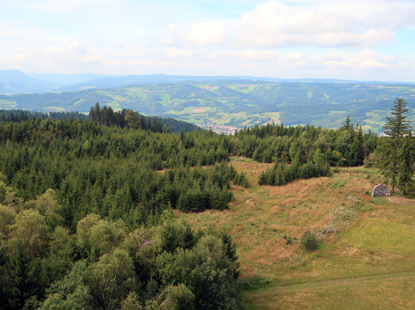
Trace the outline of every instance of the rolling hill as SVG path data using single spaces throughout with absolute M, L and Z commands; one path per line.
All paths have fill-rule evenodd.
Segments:
M 24 93 L 43 92 L 50 91 L 57 88 L 57 84 L 56 83 L 44 81 L 35 78 L 20 71 L 16 70 L 0 70 L 0 94 L 9 94 Z
M 108 105 L 116 109 L 126 108 L 136 110 L 143 114 L 170 117 L 205 126 L 213 125 L 230 126 L 238 128 L 271 122 L 280 123 L 287 125 L 308 124 L 333 128 L 339 127 L 349 114 L 354 123 L 362 125 L 364 130 L 380 131 L 395 99 L 401 97 L 407 100 L 410 109 L 415 109 L 415 86 L 410 84 L 319 83 L 313 82 L 278 82 L 243 80 L 217 80 L 208 82 L 154 84 L 114 88 L 88 89 L 73 91 L 30 94 L 0 95 L 0 109 L 25 109 L 35 111 L 71 111 L 88 112 L 91 106 L 98 102 L 102 105 Z

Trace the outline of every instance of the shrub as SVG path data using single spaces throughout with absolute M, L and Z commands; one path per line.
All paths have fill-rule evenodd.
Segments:
M 318 247 L 318 242 L 315 234 L 308 230 L 303 235 L 301 239 L 301 244 L 304 249 L 308 251 L 312 251 L 317 249 Z
M 286 240 L 286 245 L 291 245 L 293 242 L 292 238 L 289 236 L 284 235 L 286 236 L 282 237 Z

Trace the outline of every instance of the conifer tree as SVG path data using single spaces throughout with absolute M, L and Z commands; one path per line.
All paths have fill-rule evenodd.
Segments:
M 408 112 L 407 103 L 403 98 L 397 98 L 394 103 L 395 103 L 391 110 L 392 116 L 386 118 L 387 120 L 385 127 L 385 133 L 388 139 L 384 139 L 380 149 L 382 160 L 382 168 L 385 175 L 391 179 L 392 192 L 394 192 L 399 171 L 399 158 L 398 153 L 402 145 L 404 137 L 410 134 L 410 128 L 406 113 Z
M 398 164 L 397 186 L 401 191 L 404 196 L 408 191 L 412 189 L 414 182 L 413 178 L 414 176 L 415 169 L 414 165 L 415 163 L 413 155 L 415 151 L 415 148 L 413 139 L 410 134 L 409 136 L 405 137 L 399 150 L 397 155 L 399 166 Z

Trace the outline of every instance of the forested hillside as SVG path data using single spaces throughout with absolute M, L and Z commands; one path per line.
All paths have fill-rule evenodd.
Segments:
M 171 133 L 161 123 L 130 110 L 115 111 L 97 104 L 90 109 L 89 119 L 79 119 L 78 114 L 68 114 L 60 119 L 46 118 L 42 115 L 20 112 L 15 115 L 4 113 L 0 126 L 0 261 L 1 309 L 89 309 L 240 309 L 240 289 L 237 281 L 239 273 L 236 252 L 229 234 L 220 230 L 205 230 L 177 219 L 173 212 L 199 212 L 207 210 L 227 210 L 234 197 L 231 186 L 283 185 L 301 179 L 332 175 L 332 167 L 383 164 L 388 158 L 390 143 L 374 134 L 365 132 L 348 118 L 338 130 L 308 126 L 288 127 L 272 124 L 239 130 L 234 136 L 219 135 L 209 131 Z M 228 164 L 231 156 L 274 164 L 262 172 L 254 182 Z M 398 164 L 402 161 L 412 165 L 401 151 L 401 146 L 413 145 L 412 135 L 398 132 L 399 148 L 396 159 Z M 399 190 L 412 191 L 412 184 L 400 170 L 394 172 Z M 401 114 L 407 113 L 405 100 L 397 100 L 396 104 Z M 388 127 L 395 133 L 394 117 Z M 405 114 L 402 125 L 408 125 Z
M 281 125 L 269 125 L 240 131 L 234 136 L 217 135 L 211 132 L 196 131 L 191 133 L 171 134 L 163 131 L 161 125 L 147 127 L 134 127 L 140 123 L 138 118 L 121 128 L 114 123 L 112 127 L 100 125 L 95 116 L 103 111 L 98 105 L 91 112 L 89 121 L 73 120 L 32 119 L 20 122 L 5 122 L 0 124 L 0 170 L 5 176 L 8 184 L 16 189 L 19 196 L 26 200 L 35 198 L 50 188 L 55 190 L 67 225 L 73 228 L 82 217 L 92 212 L 114 220 L 123 219 L 129 227 L 134 228 L 157 219 L 168 206 L 186 211 L 199 211 L 207 209 L 225 209 L 232 196 L 229 192 L 229 182 L 238 176 L 226 164 L 230 155 L 249 157 L 260 162 L 275 163 L 274 171 L 267 172 L 261 182 L 265 184 L 276 184 L 276 173 L 289 164 L 297 170 L 282 183 L 298 178 L 329 174 L 329 166 L 353 166 L 362 165 L 365 159 L 370 164 L 369 156 L 376 148 L 378 137 L 370 133 L 363 133 L 361 128 L 355 128 L 349 121 L 337 131 L 310 126 L 304 127 L 285 127 Z M 202 169 L 205 165 L 212 168 Z
M 377 132 L 382 130 L 391 102 L 398 97 L 406 98 L 410 109 L 415 109 L 415 87 L 411 84 L 404 84 L 334 83 L 298 82 L 263 82 L 255 80 L 222 80 L 205 82 L 143 85 L 118 88 L 88 89 L 56 93 L 7 95 L 0 95 L 0 109 L 23 109 L 35 111 L 70 111 L 89 112 L 90 107 L 98 101 L 103 106 L 111 106 L 114 110 L 131 109 L 147 115 L 170 117 L 201 125 L 224 125 L 239 128 L 261 125 L 272 122 L 288 125 L 308 124 L 328 128 L 339 128 L 348 115 L 366 131 L 370 129 Z
M 0 246 L 0 309 L 142 309 L 159 309 L 161 304 L 171 309 L 237 309 L 239 304 L 237 260 L 230 238 L 226 233 L 195 231 L 190 225 L 175 220 L 171 210 L 175 208 L 185 211 L 200 211 L 210 208 L 224 210 L 232 198 L 229 181 L 238 176 L 232 168 L 227 166 L 228 152 L 223 147 L 223 138 L 208 132 L 174 134 L 154 132 L 150 130 L 101 126 L 92 121 L 70 120 L 34 119 L 18 122 L 4 122 L 0 124 L 0 219 L 1 223 Z M 201 165 L 212 166 L 202 170 Z
M 163 131 L 179 133 L 182 131 L 189 132 L 200 129 L 198 127 L 189 123 L 171 118 L 165 118 L 150 116 L 145 116 L 137 112 L 129 111 L 124 109 L 116 112 L 110 107 L 105 106 L 101 108 L 98 102 L 90 111 L 90 115 L 83 114 L 78 112 L 37 112 L 25 110 L 0 110 L 0 121 L 19 122 L 37 118 L 45 119 L 49 118 L 59 120 L 77 119 L 82 120 L 91 119 L 98 125 L 125 127 L 130 126 L 134 123 L 133 127 L 144 129 L 150 129 L 154 131 L 162 132 Z M 128 124 L 125 117 L 128 113 L 127 121 L 129 117 L 130 124 Z

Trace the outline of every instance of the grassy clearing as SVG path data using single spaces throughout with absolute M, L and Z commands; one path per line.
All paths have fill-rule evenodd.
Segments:
M 9 109 L 16 108 L 17 106 L 17 102 L 12 100 L 4 99 L 0 99 L 0 108 L 3 109 Z
M 257 182 L 259 174 L 273 164 L 263 164 L 240 158 L 232 158 L 231 163 L 238 172 L 244 172 L 251 186 L 248 190 L 234 185 L 233 190 L 235 200 L 225 212 L 207 211 L 197 214 L 179 214 L 201 228 L 212 226 L 228 229 L 237 245 L 239 259 L 241 264 L 241 283 L 244 287 L 245 309 L 388 309 L 394 304 L 399 308 L 413 308 L 415 302 L 408 284 L 414 280 L 415 258 L 415 205 L 413 200 L 405 199 L 393 200 L 396 196 L 387 199 L 382 197 L 374 199 L 370 196 L 373 186 L 381 182 L 382 178 L 376 169 L 354 168 L 341 168 L 331 177 L 303 180 L 297 180 L 290 184 L 278 187 L 266 186 L 258 187 Z M 306 230 L 316 231 L 331 222 L 336 211 L 345 206 L 350 194 L 364 201 L 363 205 L 344 226 L 341 230 L 325 238 L 317 251 L 310 253 L 305 252 L 300 246 L 300 238 Z M 351 305 L 344 302 L 353 296 Z M 406 277 L 394 275 L 409 272 Z M 288 238 L 293 243 L 287 244 Z
M 56 106 L 44 106 L 46 107 L 42 107 L 42 111 L 47 111 L 60 112 L 64 112 L 66 111 L 65 108 Z
M 256 124 L 262 125 L 273 122 L 279 125 L 280 121 L 280 113 L 276 112 L 267 112 L 256 114 L 247 114 L 247 112 L 241 112 L 235 113 L 227 112 L 217 107 L 209 107 L 201 103 L 197 108 L 191 107 L 187 107 L 180 110 L 171 109 L 164 113 L 168 115 L 197 124 L 212 123 L 216 125 L 241 127 L 246 126 L 252 126 Z
M 327 283 L 315 283 L 289 288 L 285 288 L 270 290 L 264 290 L 256 292 L 250 299 L 246 301 L 246 309 L 263 309 L 261 310 L 276 309 L 415 309 L 415 299 L 413 298 L 415 291 L 413 284 L 415 277 L 413 272 L 408 273 L 391 274 L 347 280 L 331 281 Z
M 251 158 L 241 157 L 237 157 L 235 156 L 230 158 L 232 162 L 233 161 L 241 162 L 252 163 L 253 161 L 253 159 Z

